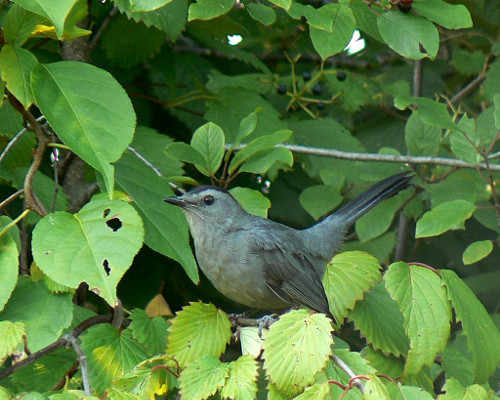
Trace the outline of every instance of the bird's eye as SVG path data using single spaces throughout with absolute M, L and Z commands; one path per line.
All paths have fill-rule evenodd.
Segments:
M 214 202 L 214 197 L 210 195 L 207 195 L 204 199 L 204 204 L 208 206 L 212 205 Z

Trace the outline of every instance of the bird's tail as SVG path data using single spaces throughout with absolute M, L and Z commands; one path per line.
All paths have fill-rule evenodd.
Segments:
M 410 186 L 413 178 L 412 171 L 405 171 L 382 180 L 375 184 L 342 207 L 328 218 L 333 218 L 336 220 L 344 222 L 346 228 L 351 225 L 358 219 L 382 201 L 391 197 Z

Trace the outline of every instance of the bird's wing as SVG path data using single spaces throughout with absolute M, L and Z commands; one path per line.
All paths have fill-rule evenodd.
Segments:
M 277 295 L 287 302 L 298 303 L 312 309 L 330 315 L 329 310 L 328 301 L 322 283 L 322 278 L 318 274 L 310 260 L 308 255 L 294 249 L 287 243 L 294 243 L 294 238 L 290 238 L 286 237 L 287 232 L 278 231 L 273 234 L 266 230 L 263 230 L 253 237 L 251 248 L 259 257 L 264 264 L 264 269 L 266 273 L 266 282 L 269 288 Z

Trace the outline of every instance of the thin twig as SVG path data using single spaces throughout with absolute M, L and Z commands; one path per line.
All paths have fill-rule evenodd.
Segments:
M 358 376 L 341 358 L 334 354 L 333 353 L 330 357 L 340 369 L 344 371 L 353 381 L 353 385 L 357 387 L 363 394 L 364 392 L 364 385 L 362 381 L 358 379 L 357 380 Z
M 27 216 L 31 210 L 27 209 L 28 210 L 24 210 L 19 216 L 4 227 L 0 232 L 0 239 L 2 238 L 4 234 L 6 234 L 9 229 L 10 229 Z
M 454 105 L 461 101 L 462 99 L 468 95 L 474 90 L 475 90 L 477 86 L 481 84 L 485 78 L 485 73 L 481 72 L 477 77 L 470 82 L 450 99 L 450 103 Z
M 8 143 L 0 155 L 0 165 L 8 153 L 11 149 L 17 142 L 29 129 L 25 127 L 20 130 Z M 45 116 L 42 115 L 35 119 L 38 122 L 45 120 Z
M 114 7 L 107 15 L 94 35 L 89 45 L 90 49 L 93 49 L 96 45 L 98 41 L 107 27 L 108 27 L 111 21 L 118 12 L 118 7 Z
M 484 163 L 471 164 L 457 159 L 451 159 L 439 157 L 423 156 L 411 156 L 399 155 L 381 154 L 365 153 L 347 152 L 334 149 L 322 148 L 317 148 L 298 145 L 284 144 L 280 144 L 275 147 L 283 147 L 295 153 L 311 155 L 356 161 L 365 161 L 388 162 L 406 164 L 427 164 L 440 165 L 473 169 L 488 169 L 488 166 Z M 500 171 L 500 165 L 489 165 L 490 170 Z M 247 144 L 242 144 L 233 148 L 233 150 L 238 151 L 242 149 Z M 226 144 L 227 150 L 232 144 Z
M 20 189 L 11 195 L 6 199 L 1 202 L 0 203 L 0 209 L 1 209 L 7 206 L 10 202 L 14 200 L 18 197 L 24 193 L 24 189 Z
M 90 383 L 89 373 L 88 369 L 87 360 L 85 355 L 76 337 L 71 334 L 65 335 L 67 340 L 71 345 L 78 356 L 78 359 L 80 366 L 84 391 L 87 396 L 91 396 L 92 394 Z
M 164 177 L 163 176 L 160 170 L 148 160 L 143 156 L 134 148 L 128 145 L 127 150 L 128 150 L 138 158 L 151 169 L 154 171 L 157 176 L 162 177 Z
M 138 158 L 147 166 L 155 172 L 155 174 L 159 176 L 159 177 L 163 177 L 163 175 L 159 169 L 142 155 L 137 151 L 137 150 L 130 146 L 128 146 L 127 149 Z M 168 184 L 173 191 L 177 193 L 184 194 L 185 192 L 186 191 L 174 183 L 169 181 Z

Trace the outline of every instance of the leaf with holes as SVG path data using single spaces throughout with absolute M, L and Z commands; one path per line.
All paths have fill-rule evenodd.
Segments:
M 133 207 L 126 202 L 115 200 L 100 199 L 88 203 L 75 215 L 63 211 L 50 214 L 42 219 L 37 225 L 33 232 L 32 249 L 34 260 L 45 274 L 58 283 L 75 288 L 82 282 L 87 282 L 91 290 L 97 294 L 113 306 L 117 304 L 116 287 L 122 276 L 130 266 L 134 257 L 142 245 L 144 236 L 144 231 L 142 221 Z

